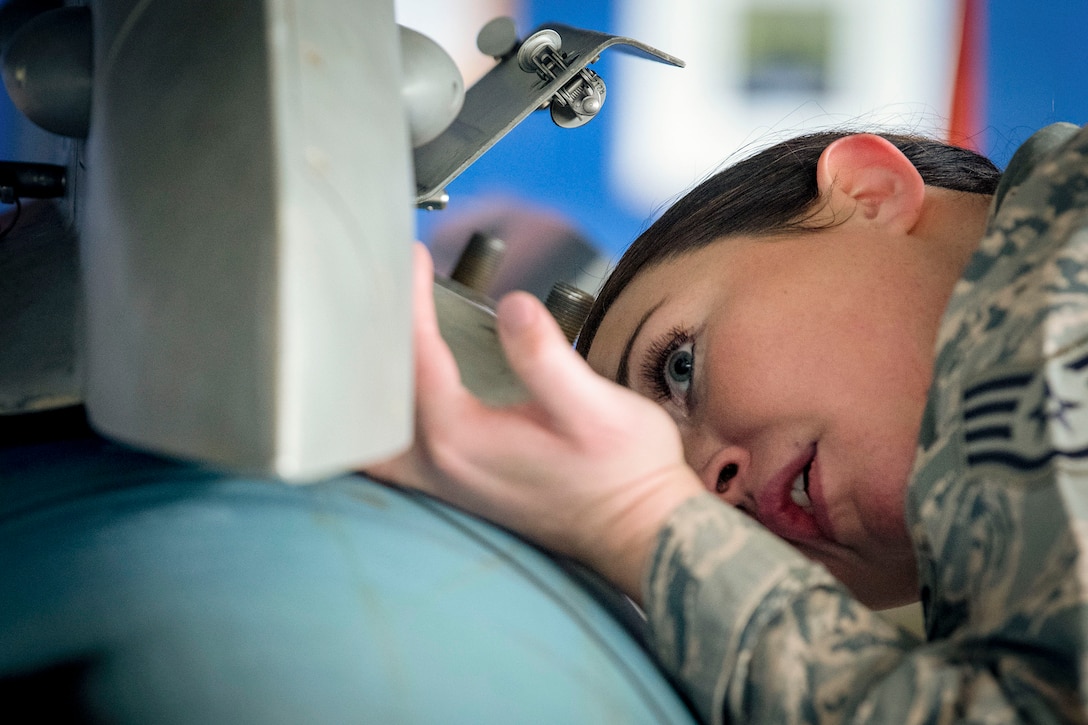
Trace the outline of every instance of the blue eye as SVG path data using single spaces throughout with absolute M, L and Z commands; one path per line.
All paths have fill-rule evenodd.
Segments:
M 663 403 L 671 401 L 686 404 L 689 396 L 694 376 L 694 349 L 695 341 L 692 333 L 684 328 L 676 328 L 652 343 L 642 366 L 642 379 L 646 388 L 658 402 Z
M 665 366 L 665 372 L 670 391 L 675 397 L 678 392 L 682 398 L 689 388 L 692 380 L 694 368 L 693 343 L 687 341 L 668 355 Z

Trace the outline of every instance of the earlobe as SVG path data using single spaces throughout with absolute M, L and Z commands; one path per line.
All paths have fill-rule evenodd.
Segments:
M 890 141 L 874 134 L 857 134 L 838 139 L 830 144 L 821 154 L 817 167 L 817 181 L 821 196 L 836 219 L 852 218 L 857 216 L 873 225 L 892 225 L 905 233 L 914 227 L 920 216 L 925 195 L 925 184 L 916 168 Z

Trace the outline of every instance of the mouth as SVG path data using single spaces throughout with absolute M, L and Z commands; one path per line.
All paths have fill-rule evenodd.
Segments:
M 809 486 L 809 476 L 812 465 L 811 460 L 802 470 L 802 472 L 794 479 L 790 493 L 790 497 L 794 504 L 810 514 L 813 513 L 813 504 L 808 492 Z
M 757 500 L 758 508 L 757 518 L 767 528 L 780 537 L 794 543 L 810 544 L 825 541 L 833 541 L 830 531 L 830 522 L 824 510 L 820 492 L 819 469 L 816 444 L 812 443 L 772 477 Z

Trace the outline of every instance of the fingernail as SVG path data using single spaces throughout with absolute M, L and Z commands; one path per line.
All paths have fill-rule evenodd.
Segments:
M 499 303 L 497 309 L 498 324 L 504 333 L 514 335 L 519 334 L 528 328 L 533 322 L 535 315 L 535 310 L 531 299 L 519 294 L 505 296 Z

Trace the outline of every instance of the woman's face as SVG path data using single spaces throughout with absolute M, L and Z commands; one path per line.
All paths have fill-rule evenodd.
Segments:
M 842 227 L 773 239 L 731 238 L 641 271 L 615 302 L 600 326 L 587 359 L 596 371 L 661 403 L 679 425 L 688 461 L 709 489 L 827 567 L 869 605 L 883 607 L 916 599 L 917 571 L 904 520 L 905 495 L 931 372 L 934 337 L 947 297 L 927 285 L 922 251 L 901 240 L 880 240 Z

